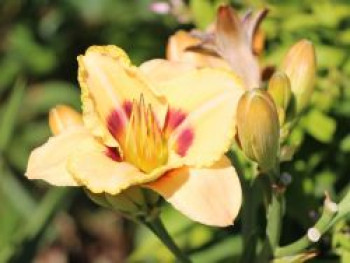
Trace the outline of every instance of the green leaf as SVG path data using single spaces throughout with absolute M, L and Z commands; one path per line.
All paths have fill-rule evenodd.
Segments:
M 13 91 L 9 100 L 5 107 L 5 111 L 0 122 L 1 123 L 0 130 L 0 152 L 4 151 L 12 136 L 16 123 L 18 113 L 22 105 L 22 101 L 25 93 L 25 85 L 23 80 L 18 80 L 15 85 Z
M 1 179 L 0 190 L 5 197 L 6 197 L 6 201 L 11 203 L 16 210 L 20 214 L 25 217 L 31 217 L 32 213 L 36 206 L 36 203 L 32 196 L 26 189 L 22 183 L 15 177 L 15 175 L 8 170 L 3 169 L 0 179 Z
M 205 29 L 208 25 L 214 21 L 215 15 L 216 10 L 214 5 L 208 0 L 191 0 L 190 3 L 190 7 L 194 17 L 194 21 L 196 25 L 199 29 Z
M 346 152 L 350 152 L 350 135 L 347 135 L 345 138 L 344 137 L 340 143 L 340 147 L 341 151 Z
M 0 94 L 1 96 L 2 92 L 9 88 L 10 84 L 14 82 L 16 75 L 20 74 L 21 66 L 20 62 L 15 59 L 14 58 L 9 56 L 5 56 L 4 58 L 0 60 L 0 66 L 1 70 L 0 79 Z
M 316 49 L 317 63 L 319 68 L 326 68 L 339 67 L 343 62 L 346 57 L 346 51 L 336 47 L 323 45 L 316 45 Z
M 61 81 L 47 81 L 30 87 L 27 95 L 25 98 L 23 107 L 27 110 L 21 113 L 21 117 L 26 120 L 31 119 L 35 117 L 39 114 L 43 114 L 47 115 L 50 109 L 58 104 L 65 104 L 73 106 L 76 108 L 78 108 L 80 104 L 79 92 L 78 88 L 71 84 L 67 82 Z
M 40 44 L 36 41 L 34 36 L 32 30 L 26 25 L 19 24 L 14 27 L 8 36 L 8 45 L 9 49 L 8 51 L 11 56 L 21 63 L 22 66 L 28 71 L 34 74 L 44 74 L 53 70 L 56 65 L 57 60 L 55 55 L 52 49 L 44 46 Z
M 324 143 L 329 143 L 332 139 L 336 129 L 336 121 L 332 118 L 319 111 L 315 109 L 313 110 L 312 110 L 302 119 L 302 123 L 304 128 L 307 132 L 308 133 L 317 140 Z
M 54 188 L 47 193 L 42 200 L 40 204 L 32 213 L 31 217 L 24 224 L 20 226 L 12 237 L 12 240 L 6 244 L 6 246 L 0 248 L 0 262 L 8 262 L 11 257 L 16 253 L 20 257 L 26 253 L 19 250 L 19 246 L 22 242 L 29 241 L 40 235 L 50 221 L 53 215 L 58 211 L 61 206 L 67 205 L 67 201 L 71 199 L 73 191 L 68 188 L 59 187 L 61 188 Z M 30 262 L 30 259 L 26 258 L 21 258 L 23 259 L 18 259 L 18 262 Z M 23 245 L 23 250 L 29 249 L 31 248 Z
M 273 260 L 272 263 L 299 263 L 306 262 L 310 259 L 316 256 L 318 254 L 313 251 L 309 252 L 306 252 L 304 253 L 291 256 L 287 256 L 279 258 Z
M 238 259 L 241 254 L 243 248 L 242 239 L 240 236 L 232 236 L 230 237 L 215 243 L 214 245 L 208 248 L 199 251 L 191 255 L 191 259 L 196 263 L 196 262 L 200 263 L 205 262 L 238 262 Z

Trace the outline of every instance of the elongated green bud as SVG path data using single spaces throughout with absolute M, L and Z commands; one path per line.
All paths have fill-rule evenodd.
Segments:
M 275 102 L 278 114 L 279 122 L 281 126 L 283 125 L 286 117 L 287 109 L 289 105 L 292 93 L 291 92 L 291 87 L 289 79 L 287 75 L 283 72 L 279 71 L 274 74 L 269 81 L 268 90 L 269 93 Z
M 268 89 L 269 94 L 271 95 L 275 102 L 277 106 L 281 107 L 284 111 L 286 111 L 288 107 L 291 97 L 291 86 L 290 81 L 288 77 L 284 72 L 278 71 L 272 76 L 269 82 Z
M 281 70 L 285 72 L 289 78 L 291 83 L 291 90 L 295 97 L 296 101 L 296 113 L 299 113 L 305 109 L 309 102 L 314 88 L 315 77 L 316 71 L 316 61 L 315 52 L 313 44 L 309 41 L 305 40 L 301 40 L 292 46 L 288 52 L 282 64 Z
M 278 116 L 275 104 L 267 91 L 260 89 L 252 89 L 254 90 L 247 91 L 241 98 L 238 104 L 237 113 L 237 121 L 238 135 L 242 149 L 246 156 L 252 160 L 257 162 L 261 170 L 268 173 L 276 171 L 277 163 L 277 157 L 279 149 L 279 123 Z

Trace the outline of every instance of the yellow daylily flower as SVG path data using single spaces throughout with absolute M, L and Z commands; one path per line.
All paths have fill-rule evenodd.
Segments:
M 115 46 L 91 46 L 84 55 L 78 57 L 79 67 L 79 81 L 82 91 L 82 122 L 75 112 L 62 106 L 51 111 L 50 118 L 54 118 L 58 111 L 64 111 L 63 118 L 67 118 L 71 121 L 60 121 L 57 126 L 51 124 L 54 134 L 43 146 L 37 148 L 31 153 L 26 174 L 29 179 L 41 179 L 58 186 L 82 186 L 95 194 L 103 193 L 115 196 L 132 187 L 139 186 L 152 189 L 161 195 L 176 208 L 189 217 L 204 224 L 222 226 L 231 225 L 238 213 L 241 203 L 241 187 L 236 172 L 224 154 L 228 149 L 235 135 L 236 109 L 239 99 L 244 91 L 242 82 L 231 72 L 211 68 L 196 69 L 181 63 L 175 63 L 164 60 L 153 60 L 145 63 L 138 68 L 132 65 L 124 51 Z

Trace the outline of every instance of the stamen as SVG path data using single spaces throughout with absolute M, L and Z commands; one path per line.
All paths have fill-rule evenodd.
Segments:
M 138 167 L 141 170 L 145 172 L 150 172 L 156 168 L 166 163 L 168 157 L 167 142 L 158 124 L 153 112 L 151 105 L 146 106 L 143 96 L 141 96 L 139 102 L 133 100 L 129 122 L 127 126 L 125 139 L 121 143 L 124 155 L 124 159 Z

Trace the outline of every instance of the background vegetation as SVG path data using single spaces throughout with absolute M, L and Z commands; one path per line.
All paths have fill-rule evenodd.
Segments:
M 97 207 L 78 189 L 64 189 L 51 187 L 44 183 L 29 181 L 23 176 L 30 150 L 46 141 L 50 134 L 47 122 L 47 114 L 50 108 L 57 104 L 67 104 L 79 109 L 79 90 L 76 79 L 77 71 L 76 56 L 93 44 L 116 44 L 125 49 L 136 64 L 153 57 L 164 57 L 167 38 L 179 28 L 190 29 L 194 20 L 200 28 L 213 18 L 214 11 L 207 3 L 230 1 L 192 1 L 189 9 L 185 12 L 191 19 L 184 25 L 180 16 L 154 14 L 149 8 L 151 0 L 2 0 L 0 6 L 0 262 L 121 262 L 127 259 L 131 262 L 166 262 L 172 260 L 171 256 L 152 235 L 147 229 L 135 225 L 106 210 Z M 284 163 L 282 171 L 291 175 L 292 182 L 287 192 L 287 209 L 284 221 L 283 245 L 302 236 L 318 217 L 326 190 L 336 202 L 349 189 L 350 161 L 350 5 L 348 1 L 321 0 L 317 1 L 239 1 L 231 1 L 235 7 L 243 12 L 249 8 L 269 7 L 270 12 L 262 27 L 266 35 L 266 48 L 261 59 L 262 65 L 278 65 L 286 51 L 293 43 L 302 38 L 310 39 L 315 45 L 318 63 L 317 87 L 312 99 L 312 103 L 291 136 L 291 142 L 298 146 L 294 161 Z M 234 228 L 216 229 L 193 223 L 166 205 L 163 215 L 166 224 L 178 243 L 198 262 L 234 262 L 242 252 L 241 230 L 239 219 Z M 350 233 L 349 218 L 338 223 L 321 241 L 316 247 L 319 255 L 312 262 L 350 262 Z M 262 212 L 258 219 L 261 226 L 260 235 L 264 234 L 265 219 Z M 249 175 L 243 175 L 241 181 L 249 181 Z M 239 158 L 241 165 L 248 165 L 243 159 Z

